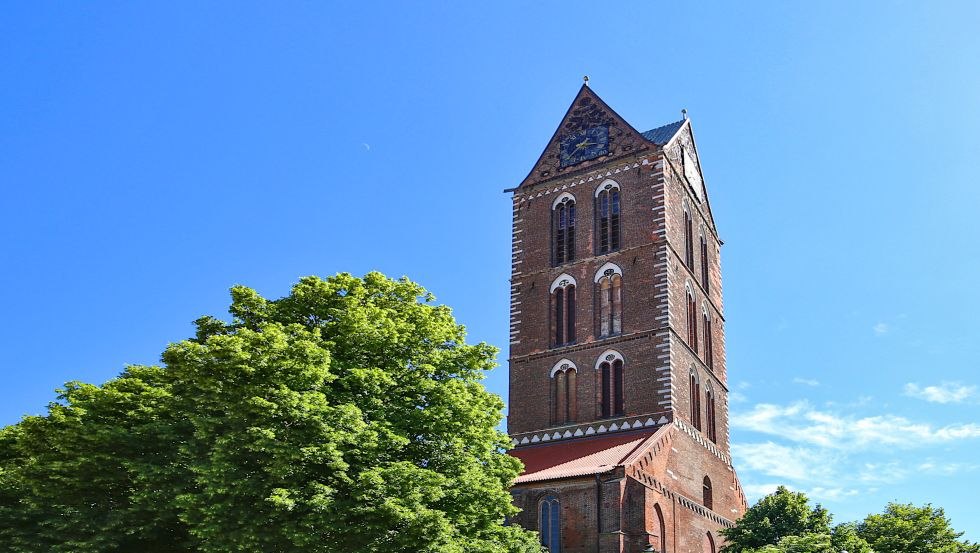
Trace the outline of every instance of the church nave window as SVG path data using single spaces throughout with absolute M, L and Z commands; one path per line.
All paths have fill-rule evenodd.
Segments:
M 598 291 L 599 315 L 599 337 L 607 337 L 622 333 L 622 270 L 614 264 L 607 263 L 597 271 L 595 278 Z
M 575 328 L 576 282 L 572 277 L 564 274 L 556 279 L 551 288 L 552 306 L 552 321 L 554 332 L 554 345 L 559 346 L 575 343 Z
M 557 497 L 553 495 L 548 495 L 540 502 L 539 517 L 539 532 L 541 543 L 549 553 L 561 553 L 561 508 L 560 503 Z
M 552 213 L 553 259 L 555 265 L 563 264 L 575 259 L 575 202 L 574 197 L 566 193 L 554 201 Z
M 597 254 L 603 254 L 616 251 L 620 248 L 621 241 L 620 220 L 621 209 L 620 204 L 620 192 L 618 184 L 612 181 L 606 181 L 597 189 L 596 200 L 597 230 L 598 234 L 597 247 Z

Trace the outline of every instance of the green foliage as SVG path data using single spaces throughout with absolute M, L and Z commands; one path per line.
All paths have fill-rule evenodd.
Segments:
M 774 545 L 767 545 L 756 549 L 746 550 L 746 553 L 838 553 L 840 552 L 832 547 L 830 535 L 825 533 L 809 533 L 798 536 L 787 536 L 779 540 L 778 544 Z
M 221 552 L 234 551 L 319 552 L 540 552 L 535 535 L 501 523 L 514 512 L 507 487 L 520 470 L 519 461 L 502 453 L 509 442 L 497 429 L 503 403 L 479 384 L 484 372 L 492 367 L 495 350 L 486 344 L 465 345 L 463 328 L 417 284 L 372 273 L 361 279 L 344 274 L 327 279 L 303 278 L 284 299 L 269 301 L 245 286 L 232 289 L 231 324 L 209 317 L 198 318 L 196 338 L 171 345 L 163 354 L 164 367 L 129 367 L 120 377 L 101 386 L 70 383 L 45 417 L 30 417 L 0 432 L 0 549 L 12 551 L 92 552 L 125 551 Z
M 763 498 L 747 510 L 745 514 L 734 527 L 721 531 L 727 540 L 723 551 L 730 553 L 755 550 L 767 546 L 777 546 L 783 538 L 808 534 L 830 535 L 830 518 L 829 512 L 819 506 L 811 508 L 806 494 L 790 491 L 781 485 L 775 492 Z
M 930 505 L 919 507 L 908 504 L 889 503 L 883 513 L 870 515 L 856 527 L 857 534 L 869 543 L 876 551 L 892 553 L 975 553 L 980 552 L 980 546 L 959 539 L 964 533 L 954 531 L 942 508 L 934 508 Z

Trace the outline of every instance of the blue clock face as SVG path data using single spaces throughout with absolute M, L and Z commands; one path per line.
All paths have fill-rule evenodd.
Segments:
M 565 167 L 577 164 L 581 162 L 593 159 L 608 154 L 609 134 L 607 125 L 600 125 L 563 137 L 560 142 L 560 166 Z

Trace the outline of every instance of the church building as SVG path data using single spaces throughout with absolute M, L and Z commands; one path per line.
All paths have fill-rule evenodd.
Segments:
M 549 553 L 639 553 L 643 551 L 716 553 L 724 543 L 719 533 L 743 514 L 747 503 L 731 462 L 719 237 L 709 203 L 691 123 L 688 117 L 645 132 L 636 131 L 585 84 L 528 176 L 513 190 L 513 209 L 508 431 L 515 447 L 510 454 L 522 460 L 526 469 L 511 488 L 515 504 L 523 510 L 512 522 L 538 532 Z

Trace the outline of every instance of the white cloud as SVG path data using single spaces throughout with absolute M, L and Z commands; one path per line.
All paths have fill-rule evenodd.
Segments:
M 882 336 L 888 333 L 890 329 L 889 325 L 883 322 L 879 322 L 872 327 L 873 331 L 876 336 Z
M 831 468 L 834 464 L 834 456 L 828 452 L 804 448 L 796 446 L 791 447 L 771 442 L 760 443 L 732 444 L 733 455 L 739 467 L 768 476 L 799 481 L 821 480 L 832 476 Z
M 944 382 L 937 386 L 929 386 L 921 387 L 916 383 L 909 383 L 905 385 L 904 392 L 906 396 L 912 397 L 935 403 L 959 403 L 973 396 L 976 391 L 976 386 L 969 386 L 954 382 Z
M 968 439 L 980 438 L 980 424 L 972 423 L 953 424 L 939 427 L 926 423 L 914 422 L 900 416 L 888 414 L 860 418 L 850 415 L 817 410 L 804 400 L 784 406 L 769 404 L 757 404 L 748 412 L 733 412 L 731 419 L 731 428 L 751 431 L 778 437 L 794 442 L 808 444 L 832 449 L 853 451 L 885 446 L 909 449 L 929 445 Z
M 946 476 L 951 476 L 959 473 L 972 471 L 980 468 L 980 465 L 973 463 L 945 462 L 937 462 L 934 460 L 930 459 L 919 464 L 916 468 L 918 471 L 930 474 L 936 474 Z
M 812 387 L 816 387 L 820 385 L 819 381 L 815 379 L 810 379 L 797 377 L 793 379 L 793 383 L 800 384 Z

